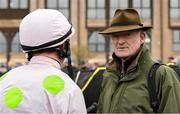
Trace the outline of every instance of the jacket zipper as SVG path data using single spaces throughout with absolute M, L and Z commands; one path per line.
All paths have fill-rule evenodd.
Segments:
M 114 93 L 112 94 L 111 101 L 112 101 L 110 105 L 110 112 L 113 112 L 114 108 L 114 106 L 112 106 L 113 101 L 114 102 L 113 98 L 114 100 L 114 94 L 115 96 L 117 92 L 118 94 L 118 90 L 120 86 L 120 85 L 123 83 L 119 81 L 124 77 L 125 74 L 124 65 L 122 62 L 122 65 L 120 73 L 120 77 L 117 85 L 116 86 Z M 122 92 L 121 90 L 119 98 L 121 98 L 122 94 L 123 95 L 125 88 L 126 87 L 122 87 Z M 119 103 L 118 102 L 118 104 L 119 104 Z
M 124 67 L 124 63 L 122 62 L 121 66 L 120 77 L 119 81 L 122 79 L 125 73 Z

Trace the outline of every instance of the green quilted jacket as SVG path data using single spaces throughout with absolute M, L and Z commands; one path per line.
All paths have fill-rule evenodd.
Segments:
M 150 99 L 147 84 L 147 79 L 148 73 L 150 69 L 154 62 L 151 57 L 149 52 L 145 45 L 143 45 L 139 53 L 129 62 L 128 61 L 123 65 L 122 66 L 121 60 L 114 56 L 112 61 L 109 65 L 105 73 L 104 72 L 104 77 L 102 85 L 102 90 L 100 96 L 100 98 L 98 104 L 98 113 L 149 113 L 153 112 L 153 110 L 150 103 Z M 160 105 L 158 111 L 159 112 L 164 112 L 168 113 L 172 112 L 176 113 L 180 113 L 180 83 L 175 72 L 170 68 L 164 65 L 162 65 L 157 71 L 155 76 L 156 84 L 156 89 L 158 97 L 160 101 Z

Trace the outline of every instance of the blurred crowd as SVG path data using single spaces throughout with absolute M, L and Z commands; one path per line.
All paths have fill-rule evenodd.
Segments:
M 95 70 L 96 68 L 100 66 L 105 66 L 101 64 L 96 61 L 92 61 L 92 60 L 86 62 L 85 60 L 81 59 L 79 63 L 79 65 L 75 65 L 73 61 L 72 64 L 72 66 L 75 72 L 79 71 L 80 70 L 87 71 L 91 70 Z M 23 65 L 24 64 L 18 62 L 13 65 L 9 66 L 8 66 L 4 63 L 0 63 L 0 76 L 1 76 L 6 72 L 10 70 L 19 66 Z M 66 70 L 66 68 L 68 64 L 68 62 L 66 58 L 64 61 L 64 65 L 62 69 L 65 70 Z
M 92 71 L 96 69 L 98 67 L 102 66 L 106 66 L 106 64 L 103 64 L 96 61 L 90 60 L 86 61 L 82 59 L 80 59 L 79 64 L 80 65 L 75 65 L 73 61 L 72 64 L 72 65 L 74 72 L 83 71 Z M 1 76 L 6 72 L 9 70 L 22 65 L 24 64 L 18 62 L 13 65 L 9 66 L 8 66 L 4 63 L 0 63 L 0 76 Z M 176 65 L 180 67 L 180 56 L 176 57 L 170 56 L 169 58 L 168 56 L 168 61 L 167 63 L 163 63 L 163 64 L 172 65 Z M 66 67 L 68 66 L 68 62 L 66 58 L 64 61 L 63 71 L 67 72 L 67 71 Z M 156 60 L 161 63 L 163 62 L 160 60 Z

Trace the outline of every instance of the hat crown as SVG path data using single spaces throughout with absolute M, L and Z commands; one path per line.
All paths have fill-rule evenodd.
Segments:
M 140 17 L 137 11 L 133 9 L 127 9 L 123 10 L 121 9 L 117 9 L 115 12 L 114 16 L 111 23 L 111 26 L 119 26 L 134 25 L 138 25 L 142 26 L 141 19 L 140 21 Z
M 135 9 L 131 8 L 127 8 L 129 9 L 118 9 L 116 10 L 113 18 L 112 19 L 110 26 L 101 32 L 100 33 L 100 34 L 104 34 L 109 35 L 114 33 L 128 31 L 141 29 L 141 30 L 145 31 L 153 27 L 149 26 L 143 26 L 142 21 L 141 23 L 141 19 L 138 13 Z

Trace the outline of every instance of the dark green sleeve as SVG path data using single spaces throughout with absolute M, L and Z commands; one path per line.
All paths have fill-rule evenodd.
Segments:
M 180 113 L 180 83 L 179 78 L 173 69 L 172 69 L 168 67 L 163 65 L 157 70 L 156 77 L 156 81 L 158 96 L 159 101 L 160 99 L 160 105 L 158 111 L 158 112 L 165 113 Z

